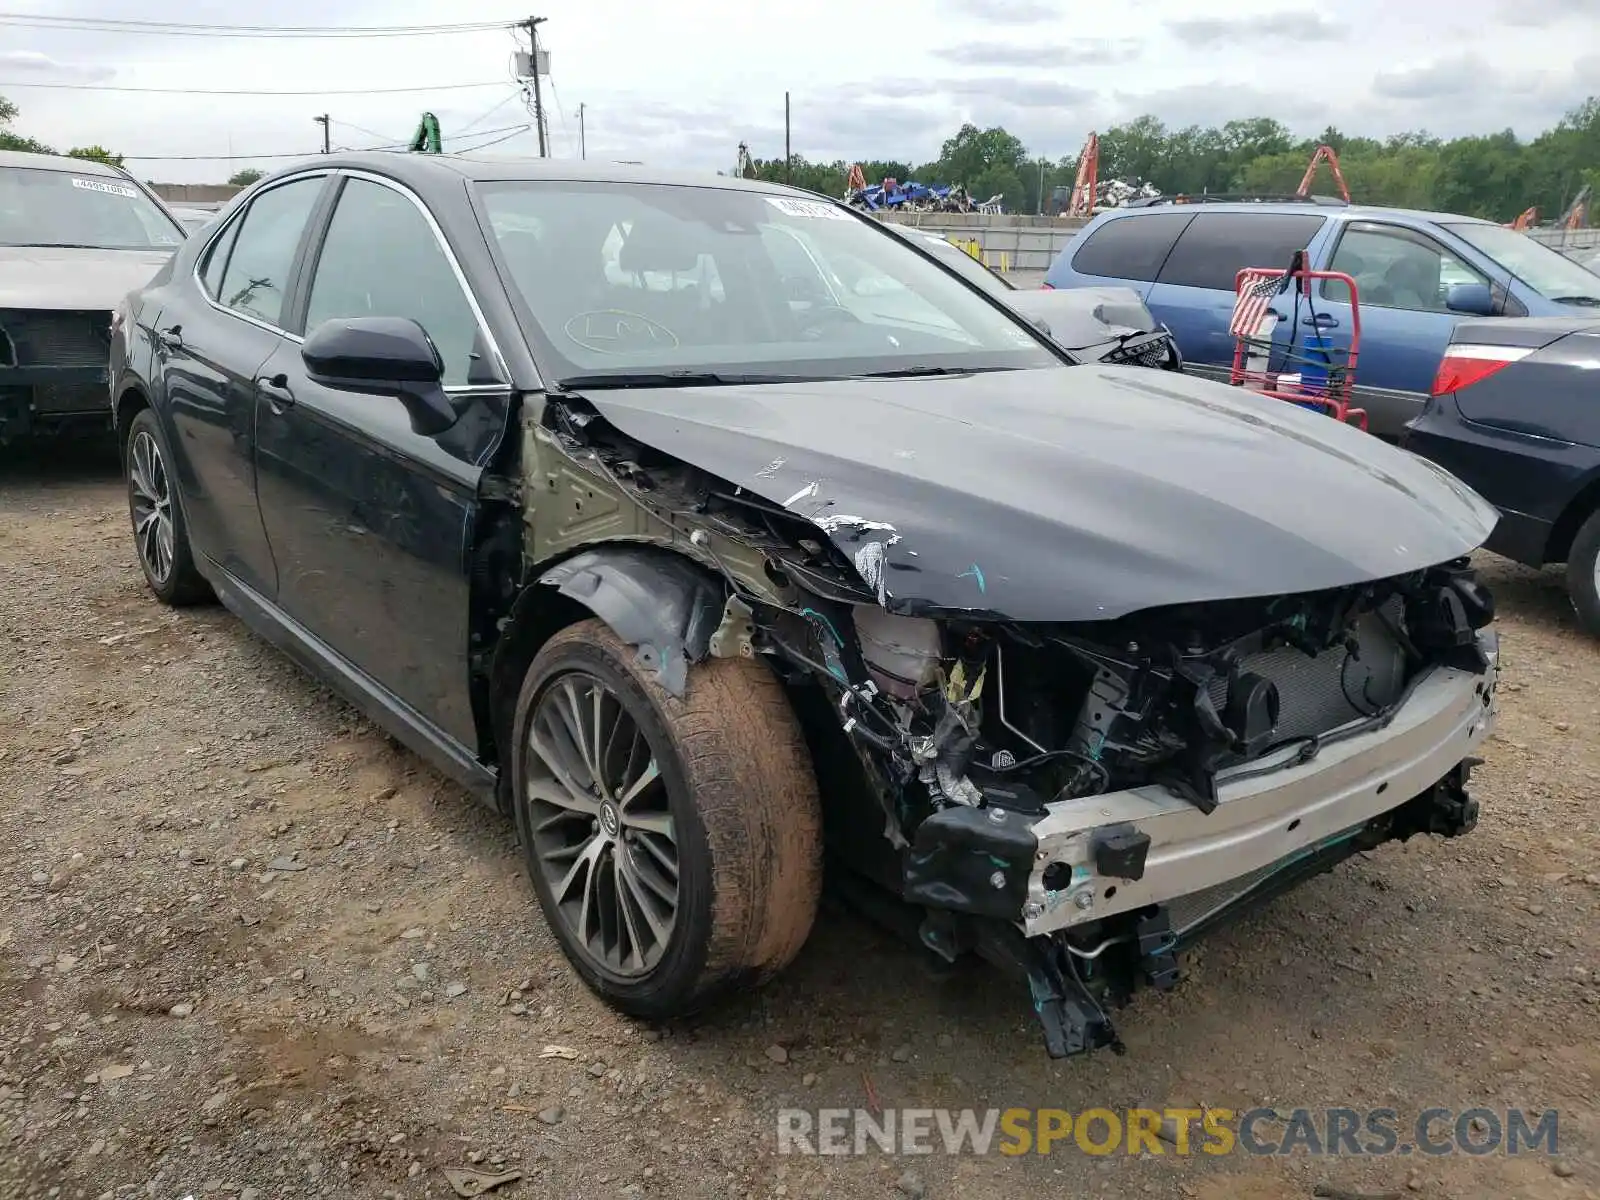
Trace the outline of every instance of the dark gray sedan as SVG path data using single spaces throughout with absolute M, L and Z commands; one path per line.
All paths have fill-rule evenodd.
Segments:
M 1465 560 L 1493 526 L 1494 510 L 1445 473 L 1344 425 L 1184 375 L 1078 362 L 1013 311 L 846 206 L 771 184 L 546 160 L 489 162 L 431 154 L 325 155 L 262 180 L 121 307 L 111 361 L 133 539 L 150 591 L 170 605 L 220 601 L 466 788 L 515 820 L 534 894 L 575 971 L 605 1000 L 637 1016 L 669 1019 L 778 972 L 799 952 L 817 915 L 825 845 L 841 890 L 893 919 L 933 956 L 981 955 L 1021 974 L 1051 1056 L 1122 1045 L 1108 1013 L 1139 986 L 1177 984 L 1180 954 L 1207 929 L 1355 852 L 1394 839 L 1472 830 L 1471 755 L 1492 729 L 1497 657 L 1490 599 Z

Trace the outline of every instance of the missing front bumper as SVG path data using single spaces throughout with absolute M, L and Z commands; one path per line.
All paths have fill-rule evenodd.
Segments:
M 1328 744 L 1309 762 L 1262 773 L 1259 761 L 1218 778 L 1218 808 L 1208 815 L 1162 788 L 1143 788 L 1056 802 L 1030 827 L 1037 844 L 1021 916 L 1023 932 L 1034 937 L 1230 886 L 1274 870 L 1275 865 L 1311 853 L 1427 791 L 1472 755 L 1493 729 L 1498 639 L 1488 630 L 1477 635 L 1489 664 L 1482 674 L 1449 667 L 1434 668 L 1385 727 Z M 1105 853 L 1109 836 L 1144 845 L 1136 867 Z
M 1436 667 L 1383 727 L 1329 742 L 1312 760 L 1264 772 L 1259 761 L 1219 778 L 1219 804 L 1208 814 L 1156 787 L 1051 803 L 1041 819 L 1003 808 L 948 808 L 924 823 L 906 859 L 905 898 L 925 907 L 920 940 L 947 960 L 971 951 L 1026 978 L 1051 1057 L 1065 1057 L 1104 1047 L 1123 1049 L 1108 1012 L 1140 987 L 1172 988 L 1181 978 L 1179 956 L 1194 940 L 1363 849 L 1426 832 L 1455 837 L 1475 827 L 1478 810 L 1467 789 L 1475 750 L 1491 733 L 1495 711 L 1498 638 L 1488 630 L 1477 635 L 1486 665 L 1482 672 Z

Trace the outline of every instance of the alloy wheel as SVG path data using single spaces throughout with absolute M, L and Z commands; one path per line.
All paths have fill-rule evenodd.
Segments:
M 138 552 L 146 571 L 157 585 L 164 585 L 172 573 L 174 557 L 174 528 L 171 508 L 172 500 L 170 479 L 159 445 L 148 432 L 141 430 L 135 434 L 130 447 L 128 468 L 133 522 Z
M 616 976 L 645 975 L 659 963 L 670 943 L 679 907 L 679 859 L 673 819 L 658 756 L 632 713 L 605 683 L 584 671 L 561 673 L 546 686 L 534 709 L 528 732 L 528 770 L 523 785 L 535 861 L 561 919 L 592 963 Z

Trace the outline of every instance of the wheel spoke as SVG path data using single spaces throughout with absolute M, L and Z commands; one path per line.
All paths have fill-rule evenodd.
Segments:
M 570 780 L 563 778 L 561 768 L 541 746 L 542 741 L 536 737 L 530 742 L 534 752 L 555 777 L 552 781 L 530 777 L 526 784 L 528 799 L 563 810 L 559 815 L 563 818 L 580 814 L 590 817 L 597 815 L 599 810 L 598 802 L 584 790 L 576 788 Z
M 622 822 L 625 827 L 659 835 L 675 842 L 673 818 L 668 812 L 622 812 Z
M 656 870 L 653 863 L 634 855 L 629 855 L 629 866 L 635 878 L 670 907 L 676 903 L 677 889 L 675 883 L 664 878 L 660 872 Z
M 652 756 L 644 769 L 626 788 L 616 799 L 619 807 L 626 816 L 629 807 L 648 787 L 659 779 L 660 775 L 657 760 Z
M 563 683 L 561 690 L 562 702 L 557 707 L 578 759 L 593 783 L 600 783 L 595 779 L 592 752 L 588 744 L 581 702 L 572 683 L 568 681 Z
M 665 916 L 656 913 L 653 902 L 640 884 L 639 877 L 627 856 L 619 856 L 620 875 L 639 911 L 644 918 L 658 945 L 664 947 L 670 936 L 674 912 L 669 907 Z
M 606 839 L 594 835 L 581 847 L 575 860 L 558 882 L 552 888 L 552 895 L 558 904 L 564 902 L 580 876 L 592 876 L 594 867 L 607 847 Z M 587 911 L 589 886 L 585 878 L 584 906 Z
M 668 873 L 674 885 L 678 879 L 679 869 L 674 846 L 670 841 L 665 842 L 666 849 L 660 844 L 666 840 L 654 834 L 636 830 L 633 840 L 634 845 L 643 847 L 664 872 Z M 674 852 L 668 853 L 669 848 Z
M 628 889 L 622 873 L 619 869 L 613 876 L 616 906 L 621 916 L 621 926 L 626 935 L 629 952 L 627 956 L 618 955 L 626 963 L 628 959 L 633 959 L 632 965 L 643 968 L 644 963 L 645 943 L 640 933 L 635 915 L 635 907 L 628 895 Z

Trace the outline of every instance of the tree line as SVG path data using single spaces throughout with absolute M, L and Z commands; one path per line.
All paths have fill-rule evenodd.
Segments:
M 1550 128 L 1525 142 L 1511 130 L 1445 140 L 1423 132 L 1399 133 L 1383 139 L 1349 135 L 1330 125 L 1317 138 L 1298 138 L 1277 119 L 1262 117 L 1231 121 L 1220 127 L 1169 128 L 1155 116 L 1143 116 L 1100 133 L 1099 177 L 1152 183 L 1166 193 L 1293 193 L 1317 146 L 1326 144 L 1335 150 L 1354 202 L 1436 210 L 1508 222 L 1532 205 L 1542 221 L 1558 217 L 1586 184 L 1600 193 L 1600 97 L 1590 97 Z M 1077 156 L 1055 159 L 1031 155 L 1021 140 L 999 126 L 984 130 L 968 123 L 943 144 L 938 159 L 923 164 L 878 160 L 861 162 L 868 183 L 890 178 L 965 185 L 975 201 L 1003 194 L 1008 211 L 1032 213 L 1048 207 L 1055 188 L 1071 188 L 1077 171 Z M 837 196 L 843 195 L 849 162 L 814 162 L 795 154 L 787 166 L 782 158 L 753 160 L 755 176 Z M 1312 190 L 1322 195 L 1338 192 L 1324 166 Z
M 0 97 L 0 149 L 53 155 L 61 152 L 33 138 L 15 133 L 8 127 L 18 114 L 16 105 L 4 97 Z M 123 157 L 98 145 L 74 147 L 65 152 L 67 156 L 104 162 L 119 167 L 123 164 Z

